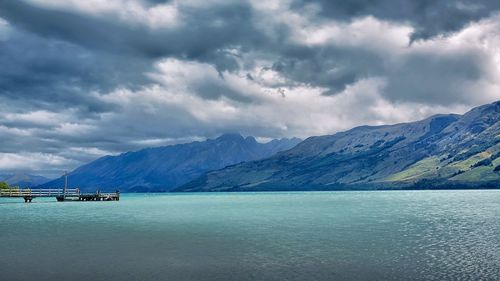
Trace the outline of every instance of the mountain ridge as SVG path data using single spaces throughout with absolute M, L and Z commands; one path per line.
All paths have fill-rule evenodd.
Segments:
M 41 184 L 43 184 L 51 180 L 51 179 L 39 175 L 35 175 L 26 173 L 0 173 L 0 182 L 5 182 L 12 186 L 18 186 L 21 188 L 27 188 L 37 186 Z
M 478 186 L 488 183 L 495 187 L 500 180 L 499 166 L 500 138 L 500 100 L 493 103 L 477 107 L 462 115 L 452 114 L 438 114 L 420 121 L 380 126 L 361 126 L 331 135 L 311 137 L 306 139 L 293 148 L 265 159 L 234 165 L 215 171 L 209 172 L 174 191 L 230 191 L 340 189 L 363 188 L 369 189 L 390 187 L 395 188 L 425 188 L 422 183 L 428 186 L 449 184 L 455 186 Z
M 301 140 L 296 138 L 287 139 L 285 138 L 264 143 L 257 142 L 255 138 L 250 136 L 244 137 L 236 133 L 222 134 L 217 139 L 208 139 L 204 141 L 196 141 L 189 143 L 143 149 L 138 151 L 126 152 L 116 156 L 105 156 L 79 167 L 67 175 L 70 187 L 78 187 L 84 190 L 93 191 L 97 188 L 105 190 L 120 189 L 121 191 L 138 192 L 167 191 L 189 181 L 207 171 L 222 168 L 226 166 L 246 161 L 264 158 L 272 155 L 279 151 L 295 146 Z M 63 177 L 44 184 L 38 187 L 59 187 L 63 185 Z

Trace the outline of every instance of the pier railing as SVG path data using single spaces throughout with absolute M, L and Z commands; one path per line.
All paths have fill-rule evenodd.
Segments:
M 18 189 L 16 188 L 14 189 L 0 189 L 0 197 L 54 197 L 62 195 L 69 196 L 77 196 L 81 193 L 79 189 L 66 189 L 66 192 L 64 192 L 64 189 Z
M 94 193 L 82 193 L 79 188 L 71 189 L 25 189 L 11 188 L 9 189 L 0 189 L 0 197 L 24 198 L 25 202 L 31 202 L 34 198 L 41 197 L 55 197 L 59 201 L 119 201 L 120 194 L 119 190 L 113 193 L 100 192 L 99 190 Z

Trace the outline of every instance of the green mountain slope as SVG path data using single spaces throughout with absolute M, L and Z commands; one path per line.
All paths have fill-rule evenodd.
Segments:
M 177 189 L 177 191 L 229 191 L 286 190 L 396 188 L 424 188 L 438 186 L 474 187 L 476 186 L 499 187 L 500 175 L 499 159 L 500 145 L 500 101 L 475 108 L 463 115 L 437 115 L 421 121 L 385 126 L 364 126 L 332 135 L 313 137 L 307 139 L 291 149 L 266 159 L 233 165 L 220 170 L 209 172 Z

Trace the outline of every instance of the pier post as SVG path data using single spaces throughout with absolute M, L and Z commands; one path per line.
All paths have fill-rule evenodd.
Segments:
M 66 197 L 67 185 L 68 181 L 67 178 L 68 174 L 69 173 L 65 172 L 64 178 L 64 182 L 63 197 L 63 202 L 65 198 Z

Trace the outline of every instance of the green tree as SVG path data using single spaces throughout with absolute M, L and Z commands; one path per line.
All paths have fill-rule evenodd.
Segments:
M 0 189 L 9 189 L 10 187 L 8 183 L 4 182 L 0 182 Z

